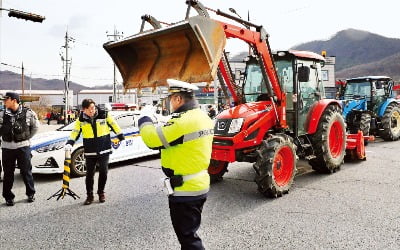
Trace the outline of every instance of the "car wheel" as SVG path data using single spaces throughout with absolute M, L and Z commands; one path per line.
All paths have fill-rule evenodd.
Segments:
M 81 177 L 86 175 L 86 164 L 84 154 L 84 149 L 82 148 L 80 148 L 73 152 L 71 159 L 71 164 L 70 169 L 72 176 L 76 176 Z

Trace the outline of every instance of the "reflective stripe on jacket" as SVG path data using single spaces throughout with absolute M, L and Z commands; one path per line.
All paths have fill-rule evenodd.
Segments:
M 85 156 L 91 157 L 104 154 L 111 153 L 111 146 L 110 129 L 114 130 L 114 133 L 118 135 L 122 134 L 120 127 L 118 125 L 114 119 L 109 113 L 102 110 L 99 110 L 97 115 L 92 120 L 83 113 L 82 112 L 78 120 L 76 120 L 74 128 L 67 143 L 73 145 L 75 141 L 76 141 L 82 133 Z
M 172 118 L 163 126 L 155 127 L 150 118 L 146 117 L 139 122 L 141 136 L 146 145 L 150 148 L 157 149 L 161 149 L 161 163 L 163 167 L 173 170 L 175 175 L 180 175 L 184 176 L 198 173 L 208 168 L 211 156 L 214 124 L 207 114 L 199 109 L 195 108 L 182 113 L 174 114 Z M 174 196 L 196 196 L 204 194 L 208 192 L 210 183 L 210 179 L 206 170 L 202 173 L 184 182 L 183 186 L 176 187 Z

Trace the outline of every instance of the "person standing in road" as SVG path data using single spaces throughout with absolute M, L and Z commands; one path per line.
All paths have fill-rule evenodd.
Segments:
M 182 249 L 204 249 L 201 239 L 196 232 L 200 226 L 202 209 L 207 197 L 210 183 L 210 178 L 207 171 L 211 157 L 213 134 L 213 123 L 206 113 L 200 110 L 194 96 L 194 90 L 198 89 L 195 85 L 172 79 L 168 79 L 169 89 L 170 94 L 169 97 L 170 106 L 173 112 L 172 117 L 167 123 L 159 127 L 155 127 L 150 117 L 143 111 L 138 123 L 142 139 L 149 148 L 156 149 L 161 149 L 161 159 L 162 169 L 167 177 L 167 185 L 171 186 L 173 190 L 169 196 L 169 205 L 172 224 Z
M 30 140 L 38 130 L 39 126 L 39 121 L 35 112 L 28 108 L 24 107 L 20 104 L 20 98 L 18 94 L 13 92 L 7 92 L 4 97 L 5 110 L 0 113 L 0 133 L 2 140 L 2 163 L 4 172 L 3 189 L 2 194 L 6 201 L 6 206 L 13 206 L 15 196 L 12 191 L 12 187 L 14 182 L 15 162 L 17 162 L 21 174 L 26 188 L 26 194 L 28 198 L 28 202 L 32 202 L 35 200 L 34 195 L 35 193 L 34 182 L 32 174 Z
M 111 115 L 107 112 L 105 110 L 96 108 L 95 102 L 91 99 L 84 99 L 82 102 L 82 107 L 83 111 L 78 118 L 72 131 L 70 137 L 65 146 L 65 150 L 70 150 L 82 132 L 83 140 L 84 152 L 86 163 L 86 179 L 85 179 L 87 195 L 84 205 L 90 205 L 94 200 L 93 192 L 94 178 L 97 163 L 99 168 L 98 187 L 97 193 L 99 196 L 99 200 L 101 203 L 105 202 L 105 191 L 104 193 L 107 178 L 109 155 L 112 152 L 111 147 L 110 128 L 117 136 L 119 141 L 125 140 L 120 128 Z
M 51 119 L 51 112 L 50 111 L 46 113 L 47 126 L 48 125 L 50 125 Z

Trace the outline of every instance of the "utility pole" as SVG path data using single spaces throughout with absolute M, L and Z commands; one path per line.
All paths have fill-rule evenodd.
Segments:
M 116 93 L 117 90 L 116 85 L 117 84 L 116 77 L 116 66 L 114 62 L 113 69 L 113 100 L 112 100 L 114 103 L 117 102 Z M 123 32 L 120 32 L 116 30 L 115 25 L 114 28 L 114 33 L 110 35 L 106 32 L 108 38 L 112 37 L 112 41 L 117 41 L 121 38 L 123 37 Z
M 68 51 L 70 47 L 68 42 L 74 42 L 74 38 L 73 38 L 68 35 L 68 31 L 66 31 L 65 40 L 65 45 L 61 47 L 65 49 L 65 59 L 63 55 L 60 55 L 63 63 L 63 68 L 65 76 L 64 77 L 64 101 L 65 105 L 64 118 L 64 124 L 68 124 L 68 117 L 67 117 L 69 109 L 70 104 L 69 103 L 69 86 L 70 72 L 72 60 L 69 57 Z
M 21 76 L 21 84 L 22 96 L 24 96 L 24 66 L 22 61 L 22 68 L 21 66 L 22 71 Z
M 1 54 L 1 49 L 2 41 L 1 41 L 2 36 L 1 32 L 2 34 L 2 20 L 1 22 L 2 18 L 2 0 L 0 0 L 0 73 L 2 69 L 1 68 L 1 63 L 2 59 Z M 0 83 L 1 81 L 1 73 L 0 75 Z

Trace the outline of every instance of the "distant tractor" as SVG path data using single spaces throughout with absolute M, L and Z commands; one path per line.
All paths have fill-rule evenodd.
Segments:
M 347 79 L 345 83 L 340 87 L 339 97 L 342 101 L 343 109 L 343 115 L 346 121 L 348 129 L 350 133 L 355 133 L 359 130 L 363 131 L 364 136 L 373 135 L 379 136 L 387 141 L 391 141 L 398 140 L 400 136 L 400 106 L 394 95 L 393 88 L 394 82 L 390 77 L 384 76 L 365 76 L 355 78 Z

